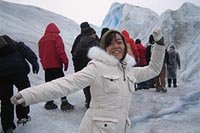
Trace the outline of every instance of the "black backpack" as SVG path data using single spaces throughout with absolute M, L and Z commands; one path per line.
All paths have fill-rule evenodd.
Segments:
M 0 37 L 0 57 L 2 57 L 14 52 L 16 52 L 16 51 L 10 44 L 12 40 L 7 36 L 5 35 L 1 36 Z
M 15 47 L 16 44 L 14 45 L 13 43 L 17 43 L 15 42 L 7 36 L 5 35 L 1 36 L 0 37 L 0 76 L 6 76 L 4 75 L 14 74 L 16 73 L 25 71 L 26 67 L 27 69 L 27 64 L 24 57 L 19 53 Z

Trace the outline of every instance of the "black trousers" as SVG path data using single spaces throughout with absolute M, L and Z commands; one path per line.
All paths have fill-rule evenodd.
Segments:
M 170 87 L 173 80 L 173 85 L 176 86 L 177 84 L 177 79 L 176 78 L 170 79 L 172 78 L 168 78 L 168 87 L 169 85 Z
M 9 130 L 7 129 L 11 128 L 15 129 L 16 127 L 14 121 L 14 106 L 10 101 L 10 99 L 13 95 L 13 85 L 15 85 L 19 92 L 25 88 L 30 87 L 30 82 L 27 75 L 25 74 L 14 74 L 16 75 L 12 75 L 1 77 L 0 78 L 0 91 L 1 109 L 1 119 L 2 127 L 4 131 Z M 25 118 L 29 117 L 28 116 L 29 110 L 30 112 L 29 106 L 24 107 L 21 105 L 17 105 L 16 108 L 16 115 L 18 119 Z
M 86 100 L 84 101 L 88 104 L 90 104 L 91 98 L 90 86 L 86 86 L 88 87 L 83 88 L 83 90 L 85 97 Z M 81 68 L 79 63 L 78 65 L 76 59 L 72 59 L 74 64 L 74 71 L 77 72 L 83 69 L 85 67 L 81 66 Z
M 91 99 L 90 86 L 87 86 L 87 87 L 83 89 L 83 90 L 85 97 L 86 100 L 84 101 L 89 104 L 90 104 Z
M 62 69 L 63 68 L 48 68 L 50 69 L 45 69 L 45 82 L 48 82 L 61 77 L 64 77 L 64 73 Z M 67 99 L 66 95 L 65 97 L 63 97 L 62 96 L 61 101 L 66 101 Z M 49 101 L 47 102 L 53 102 L 53 100 Z

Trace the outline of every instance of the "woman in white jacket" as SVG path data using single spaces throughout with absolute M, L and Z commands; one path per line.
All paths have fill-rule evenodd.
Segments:
M 165 49 L 164 44 L 164 40 L 159 30 L 153 32 L 154 39 L 155 39 L 158 45 L 155 46 L 151 61 L 149 65 L 144 67 L 133 67 L 135 63 L 134 59 L 127 54 L 127 48 L 123 37 L 119 31 L 113 30 L 109 30 L 103 35 L 101 42 L 101 48 L 96 47 L 90 48 L 88 56 L 92 59 L 85 68 L 80 71 L 68 76 L 57 79 L 50 82 L 33 87 L 28 88 L 22 91 L 21 91 L 11 98 L 12 104 L 24 104 L 25 106 L 36 103 L 46 101 L 68 95 L 77 91 L 87 86 L 91 86 L 91 94 L 92 98 L 91 100 L 90 107 L 85 114 L 80 126 L 79 131 L 81 133 L 128 133 L 130 126 L 130 122 L 128 118 L 128 115 L 132 94 L 135 90 L 134 83 L 145 81 L 152 78 L 156 76 L 160 73 Z

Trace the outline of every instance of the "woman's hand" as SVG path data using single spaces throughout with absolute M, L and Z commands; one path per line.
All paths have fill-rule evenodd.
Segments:
M 10 99 L 11 103 L 16 105 L 20 104 L 24 104 L 25 106 L 25 101 L 23 97 L 20 93 L 17 93 L 17 94 L 11 97 Z
M 164 43 L 164 38 L 160 29 L 156 29 L 152 32 L 154 33 L 152 34 L 155 41 L 158 45 L 164 45 L 162 46 L 166 45 Z

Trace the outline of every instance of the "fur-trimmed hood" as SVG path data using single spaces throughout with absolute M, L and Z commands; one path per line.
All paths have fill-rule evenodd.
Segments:
M 117 59 L 113 56 L 108 54 L 107 52 L 102 49 L 98 47 L 94 47 L 90 48 L 90 49 L 88 53 L 88 58 L 93 59 L 91 60 L 95 60 L 105 63 L 103 64 L 112 65 L 118 65 L 120 63 L 118 59 Z M 129 68 L 133 67 L 136 63 L 135 59 L 129 55 L 128 56 L 128 53 L 123 61 L 126 67 Z

